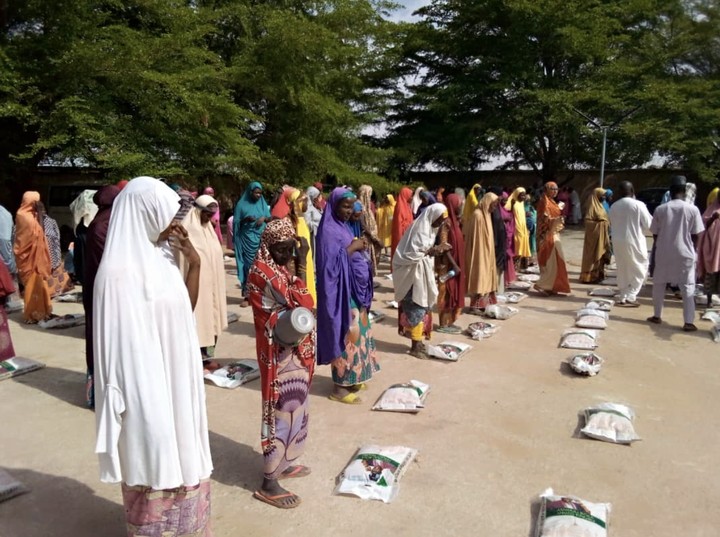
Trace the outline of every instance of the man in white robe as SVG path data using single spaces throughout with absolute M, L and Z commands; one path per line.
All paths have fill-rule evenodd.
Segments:
M 613 231 L 612 242 L 617 268 L 617 282 L 620 293 L 617 306 L 626 307 L 638 307 L 637 296 L 643 285 L 648 269 L 648 259 L 647 244 L 645 233 L 649 232 L 652 218 L 645 204 L 634 198 L 634 189 L 632 183 L 625 181 L 619 185 L 619 200 L 612 205 L 609 212 L 609 217 Z
M 670 282 L 679 286 L 683 301 L 683 314 L 684 320 L 683 331 L 696 331 L 697 327 L 693 324 L 695 312 L 695 299 L 694 301 L 696 256 L 695 245 L 698 234 L 704 230 L 703 222 L 698 208 L 685 202 L 686 180 L 681 176 L 676 176 L 672 180 L 670 189 L 671 201 L 656 209 L 651 227 L 656 246 L 655 270 L 653 276 L 653 295 L 654 315 L 646 320 L 660 325 L 666 285 Z

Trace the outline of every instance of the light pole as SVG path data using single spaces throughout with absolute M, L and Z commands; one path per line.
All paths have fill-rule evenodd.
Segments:
M 600 188 L 603 188 L 604 182 L 607 136 L 608 130 L 617 126 L 640 108 L 640 105 L 626 113 L 613 123 L 609 125 L 602 125 L 581 111 L 573 107 L 572 108 L 575 112 L 581 116 L 592 126 L 602 131 L 603 136 L 601 156 L 600 175 Z

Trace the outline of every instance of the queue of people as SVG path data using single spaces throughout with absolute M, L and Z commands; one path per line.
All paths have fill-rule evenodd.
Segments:
M 267 204 L 262 183 L 251 182 L 234 208 L 230 227 L 240 289 L 253 312 L 258 365 L 261 373 L 263 482 L 253 497 L 281 509 L 297 508 L 302 499 L 279 484 L 281 480 L 306 476 L 312 470 L 299 462 L 309 431 L 309 391 L 316 365 L 329 365 L 333 384 L 329 399 L 342 404 L 362 404 L 361 392 L 381 368 L 370 315 L 374 294 L 374 277 L 388 250 L 395 298 L 399 306 L 398 331 L 410 340 L 409 355 L 428 358 L 423 342 L 436 332 L 459 334 L 457 322 L 462 313 L 481 314 L 515 278 L 516 271 L 537 262 L 540 276 L 534 288 L 543 296 L 571 293 L 562 244 L 565 204 L 558 200 L 558 184 L 546 182 L 536 203 L 522 186 L 509 193 L 475 184 L 468 193 L 401 188 L 396 197 L 385 195 L 376 208 L 371 186 L 334 188 L 326 200 L 320 184 L 302 190 L 287 186 L 277 192 L 275 203 Z M 96 411 L 97 446 L 102 481 L 121 484 L 129 534 L 209 535 L 211 461 L 203 376 L 216 367 L 214 349 L 227 324 L 225 264 L 218 203 L 210 186 L 199 196 L 150 177 L 138 177 L 124 184 L 103 187 L 76 205 L 83 228 L 83 302 L 86 314 L 87 401 Z M 596 188 L 587 201 L 581 283 L 601 282 L 613 255 L 617 265 L 618 305 L 638 308 L 637 298 L 650 266 L 645 234 L 652 233 L 656 244 L 651 323 L 661 323 L 666 284 L 678 286 L 683 299 L 684 331 L 695 331 L 695 280 L 703 279 L 709 300 L 720 288 L 720 207 L 717 188 L 712 192 L 704 215 L 685 199 L 686 179 L 676 176 L 669 187 L 670 199 L 652 218 L 627 181 L 618 186 L 619 199 L 606 210 L 607 190 Z M 16 289 L 15 278 L 24 289 L 26 322 L 38 322 L 52 314 L 51 296 L 64 281 L 56 255 L 56 227 L 45 213 L 38 192 L 26 192 L 14 223 L 10 214 L 0 210 L 0 297 Z M 282 317 L 301 308 L 315 316 L 317 328 L 288 343 L 278 335 Z M 171 510 L 192 509 L 193 517 L 168 516 Z M 7 330 L 7 316 L 1 307 L 0 331 Z M 437 329 L 433 322 L 433 309 L 439 314 Z

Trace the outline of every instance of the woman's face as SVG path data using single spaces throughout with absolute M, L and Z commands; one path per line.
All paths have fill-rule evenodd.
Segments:
M 421 206 L 428 206 L 430 201 L 428 196 L 426 192 L 422 192 L 420 196 L 421 196 Z
M 518 196 L 518 200 L 522 202 L 524 202 L 527 197 L 527 196 L 526 192 L 521 192 Z
M 275 243 L 269 247 L 269 251 L 272 258 L 275 263 L 281 266 L 285 266 L 289 263 L 293 256 L 295 245 L 295 239 L 288 239 L 290 240 Z
M 474 188 L 474 190 L 475 196 L 479 199 L 480 199 L 482 192 L 482 187 L 480 186 L 478 186 Z
M 557 197 L 558 193 L 558 187 L 556 186 L 552 187 L 548 187 L 547 189 L 547 195 L 553 199 L 555 199 Z
M 446 218 L 444 215 L 442 215 L 436 219 L 432 224 L 433 229 L 434 228 L 438 228 L 445 222 Z
M 321 208 L 322 194 L 320 194 L 313 199 L 312 200 L 312 204 L 316 209 L 320 210 Z
M 262 196 L 262 189 L 255 187 L 252 192 L 252 196 L 255 201 L 258 201 Z
M 308 208 L 308 200 L 307 196 L 303 195 L 297 201 L 299 208 L 302 213 L 306 212 Z
M 357 198 L 343 198 L 338 204 L 335 210 L 335 213 L 338 219 L 344 222 L 348 222 L 353 214 L 353 206 Z

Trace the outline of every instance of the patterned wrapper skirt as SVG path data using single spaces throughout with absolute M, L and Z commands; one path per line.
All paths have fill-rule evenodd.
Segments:
M 210 479 L 205 479 L 193 487 L 182 487 L 166 490 L 154 490 L 144 486 L 129 486 L 122 484 L 123 503 L 125 507 L 128 537 L 212 537 L 210 522 Z
M 346 347 L 341 357 L 333 361 L 331 365 L 333 383 L 343 386 L 353 386 L 364 383 L 370 380 L 375 372 L 380 370 L 376 357 L 376 349 L 367 310 L 361 309 L 353 301 L 351 305 L 352 317 L 351 325 L 345 338 Z

